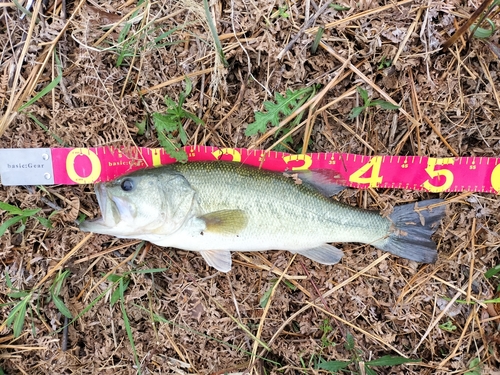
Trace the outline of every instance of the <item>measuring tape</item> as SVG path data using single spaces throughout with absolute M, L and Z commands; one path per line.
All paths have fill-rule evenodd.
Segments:
M 355 188 L 383 188 L 421 190 L 432 192 L 482 192 L 498 194 L 500 190 L 500 158 L 474 157 L 437 158 L 417 156 L 366 156 L 342 153 L 316 153 L 297 155 L 273 151 L 268 152 L 238 148 L 221 148 L 205 146 L 186 146 L 189 161 L 207 161 L 224 160 L 238 162 L 276 171 L 297 171 L 324 169 L 333 170 L 339 177 L 339 183 Z M 140 148 L 122 149 L 107 147 L 91 148 L 0 149 L 0 176 L 2 185 L 43 185 L 60 184 L 64 185 L 85 184 L 109 181 L 136 170 L 176 162 L 161 149 Z

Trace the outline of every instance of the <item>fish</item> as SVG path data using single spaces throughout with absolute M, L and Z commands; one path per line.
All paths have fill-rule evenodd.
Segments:
M 390 215 L 384 217 L 378 211 L 361 209 L 335 200 L 330 197 L 342 189 L 324 170 L 300 172 L 293 178 L 288 175 L 230 161 L 200 162 L 177 163 L 137 171 L 108 182 L 95 184 L 95 193 L 102 214 L 101 218 L 83 221 L 79 226 L 82 231 L 148 241 L 159 246 L 199 252 L 206 262 L 220 272 L 231 271 L 231 251 L 254 251 L 283 250 L 302 255 L 316 262 L 327 265 L 337 264 L 343 256 L 343 251 L 331 244 L 349 242 L 362 243 L 407 259 L 423 263 L 434 263 L 437 258 L 436 243 L 430 238 L 446 212 L 442 199 L 433 199 L 397 206 Z

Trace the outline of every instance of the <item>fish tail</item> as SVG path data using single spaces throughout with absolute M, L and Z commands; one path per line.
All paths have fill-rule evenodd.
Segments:
M 444 202 L 440 199 L 433 199 L 396 207 L 389 218 L 392 222 L 391 230 L 385 243 L 375 244 L 378 248 L 404 258 L 423 263 L 434 263 L 437 259 L 437 250 L 435 242 L 431 238 L 431 237 L 445 213 L 445 206 L 441 205 L 433 207 L 428 207 Z

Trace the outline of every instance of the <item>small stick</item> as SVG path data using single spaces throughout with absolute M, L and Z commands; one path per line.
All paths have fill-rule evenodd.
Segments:
M 68 326 L 69 321 L 67 316 L 64 316 L 64 322 L 63 335 L 62 339 L 61 348 L 63 352 L 67 351 L 68 343 Z
M 332 1 L 327 1 L 318 11 L 305 22 L 299 31 L 285 47 L 279 54 L 277 57 L 278 60 L 281 60 L 283 58 L 284 54 L 286 54 L 296 42 L 305 32 L 316 20 L 330 5 Z
M 427 118 L 424 114 L 423 118 L 425 122 L 429 125 L 438 136 L 445 145 L 455 157 L 459 157 L 459 155 L 451 146 L 443 136 L 441 133 L 430 120 L 431 119 Z

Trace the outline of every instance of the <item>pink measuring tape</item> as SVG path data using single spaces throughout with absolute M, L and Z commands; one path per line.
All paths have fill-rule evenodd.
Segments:
M 438 158 L 415 156 L 365 156 L 342 153 L 315 153 L 300 155 L 294 155 L 275 151 L 268 152 L 238 148 L 221 148 L 205 146 L 185 146 L 189 161 L 209 161 L 224 160 L 238 162 L 276 171 L 298 171 L 324 169 L 335 171 L 344 185 L 356 188 L 387 188 L 421 190 L 432 192 L 457 192 L 464 191 L 493 193 L 497 195 L 500 191 L 500 158 L 480 157 L 456 157 Z M 106 147 L 92 148 L 13 149 L 0 149 L 0 170 L 3 185 L 39 184 L 43 185 L 56 184 L 87 184 L 112 180 L 120 176 L 136 170 L 176 162 L 161 149 L 138 148 L 122 149 Z

